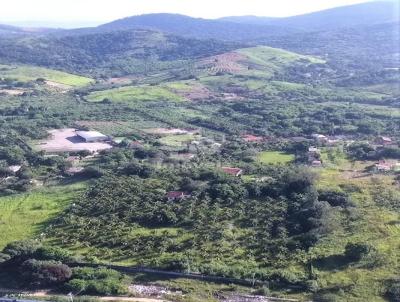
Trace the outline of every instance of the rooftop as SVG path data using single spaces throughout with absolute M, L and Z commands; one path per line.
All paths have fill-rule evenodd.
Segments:
M 107 136 L 97 131 L 76 131 L 76 134 L 81 137 L 85 139 L 95 138 L 99 138 L 99 137 L 103 138 L 107 138 Z

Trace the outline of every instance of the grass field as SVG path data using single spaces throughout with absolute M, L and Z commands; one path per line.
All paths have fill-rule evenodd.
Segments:
M 47 80 L 65 85 L 78 87 L 83 86 L 90 84 L 93 80 L 89 78 L 84 77 L 63 72 L 55 70 L 45 68 L 32 66 L 16 66 L 0 65 L 0 77 L 10 78 L 14 78 L 20 81 L 30 81 L 35 80 L 38 78 L 43 78 Z
M 294 160 L 294 155 L 281 152 L 277 151 L 266 151 L 262 152 L 257 155 L 257 159 L 260 163 L 267 164 L 285 164 L 290 162 Z
M 190 141 L 196 140 L 197 136 L 190 134 L 187 134 L 183 135 L 170 135 L 163 137 L 160 139 L 159 140 L 161 143 L 172 147 L 179 147 Z
M 316 57 L 300 55 L 295 53 L 280 49 L 263 46 L 259 47 L 247 48 L 239 50 L 237 52 L 246 56 L 249 58 L 250 62 L 270 69 L 273 71 L 279 68 L 287 65 L 296 61 L 302 60 L 306 60 L 310 63 L 324 63 L 326 62 Z
M 0 197 L 0 249 L 10 242 L 24 239 L 34 237 L 40 234 L 45 227 L 48 220 L 54 217 L 85 187 L 84 183 L 40 189 L 24 194 L 20 194 L 7 197 Z
M 88 100 L 91 102 L 100 102 L 104 100 L 104 99 L 108 99 L 114 102 L 126 102 L 149 101 L 168 101 L 179 102 L 185 99 L 165 88 L 156 86 L 127 86 L 125 87 L 94 92 L 88 96 Z

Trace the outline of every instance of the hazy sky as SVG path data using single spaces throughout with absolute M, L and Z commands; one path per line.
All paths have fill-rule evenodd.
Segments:
M 3 0 L 0 10 L 0 23 L 43 21 L 55 24 L 86 24 L 104 22 L 128 16 L 146 13 L 155 13 L 159 12 L 178 13 L 196 17 L 211 18 L 234 15 L 253 15 L 278 17 L 295 15 L 340 6 L 366 2 L 366 0 Z

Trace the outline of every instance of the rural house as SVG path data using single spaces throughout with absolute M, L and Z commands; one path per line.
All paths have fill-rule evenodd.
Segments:
M 191 194 L 187 192 L 181 191 L 169 191 L 171 192 L 167 192 L 166 196 L 168 200 L 169 201 L 173 201 L 180 200 L 191 197 Z
M 223 167 L 222 166 L 222 171 L 226 173 L 227 174 L 238 177 L 238 176 L 242 175 L 243 171 L 243 170 L 239 168 Z
M 377 138 L 375 142 L 379 145 L 384 145 L 382 146 L 391 145 L 393 143 L 392 139 L 389 137 L 383 136 L 381 136 Z

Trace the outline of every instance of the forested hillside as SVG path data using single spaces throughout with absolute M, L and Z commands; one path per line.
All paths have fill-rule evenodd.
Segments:
M 36 290 L 48 301 L 66 301 L 95 302 L 107 300 L 199 302 L 278 301 L 353 302 L 398 302 L 400 290 L 400 88 L 398 23 L 390 18 L 391 7 L 387 3 L 374 2 L 289 18 L 261 20 L 253 17 L 210 20 L 167 14 L 145 15 L 118 20 L 95 28 L 32 31 L 11 27 L 0 28 L 0 295 L 29 294 Z

